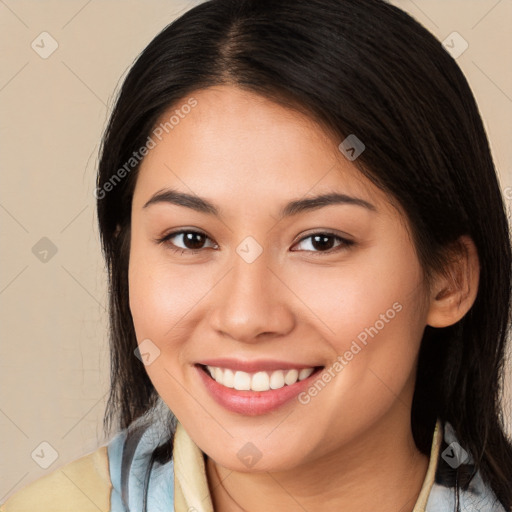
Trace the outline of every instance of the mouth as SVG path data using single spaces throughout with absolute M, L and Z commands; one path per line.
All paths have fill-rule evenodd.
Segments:
M 301 366 L 293 367 L 288 364 L 277 363 L 261 364 L 256 368 L 254 363 L 245 365 L 249 371 L 233 368 L 244 366 L 240 364 L 221 365 L 217 364 L 195 364 L 201 379 L 215 401 L 230 411 L 249 416 L 264 414 L 273 411 L 288 402 L 309 386 L 312 380 L 325 367 L 321 366 Z M 269 367 L 276 367 L 280 364 L 282 368 L 269 369 Z
M 315 367 L 268 371 L 259 371 L 252 373 L 213 366 L 208 366 L 201 367 L 219 384 L 239 391 L 255 391 L 259 392 L 280 389 L 286 386 L 290 386 L 307 378 L 314 373 Z

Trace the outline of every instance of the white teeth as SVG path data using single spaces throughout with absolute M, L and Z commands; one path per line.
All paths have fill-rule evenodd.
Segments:
M 270 381 L 270 388 L 273 389 L 279 389 L 283 387 L 284 387 L 285 383 L 284 375 L 283 371 L 275 371 L 271 374 Z
M 234 388 L 237 390 L 251 390 L 251 378 L 250 374 L 241 371 L 237 371 L 234 376 Z M 217 380 L 219 383 L 223 384 L 223 381 L 221 379 Z M 222 375 L 222 370 L 219 368 L 220 371 Z
M 223 378 L 223 373 L 221 368 L 214 368 L 214 378 L 217 380 L 222 380 Z
M 269 389 L 269 383 L 270 379 L 267 373 L 262 371 L 257 373 L 252 376 L 251 383 L 251 390 L 256 391 L 265 391 Z
M 298 370 L 294 369 L 288 370 L 285 376 L 285 382 L 287 385 L 291 385 L 297 382 L 298 376 Z
M 233 371 L 229 369 L 225 369 L 223 372 L 223 375 L 221 383 L 225 386 L 229 388 L 233 388 L 234 386 L 234 375 L 235 375 Z
M 207 366 L 209 373 L 216 382 L 226 387 L 238 390 L 267 391 L 271 389 L 279 389 L 287 385 L 293 385 L 298 381 L 303 380 L 310 376 L 313 372 L 315 368 L 304 368 L 300 370 L 295 369 L 285 370 L 278 370 L 271 372 L 261 371 L 251 374 L 246 372 L 240 371 L 233 372 L 232 370 L 218 367 Z
M 313 373 L 314 369 L 312 368 L 305 368 L 300 370 L 298 378 L 300 381 L 303 380 L 308 377 Z

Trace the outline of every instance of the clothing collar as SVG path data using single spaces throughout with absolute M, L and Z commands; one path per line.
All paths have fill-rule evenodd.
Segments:
M 178 423 L 175 435 L 173 451 L 174 457 L 174 476 L 175 512 L 187 512 L 192 510 L 196 512 L 213 512 L 213 506 L 208 485 L 203 453 L 193 441 L 180 423 Z M 412 512 L 425 512 L 428 499 L 434 482 L 438 458 L 442 440 L 442 426 L 438 419 L 434 431 L 429 464 L 425 478 L 416 503 Z
M 136 421 L 127 429 L 120 432 L 108 444 L 108 455 L 111 486 L 110 512 L 169 512 L 173 509 L 177 512 L 214 512 L 209 490 L 203 453 L 166 407 L 165 414 L 149 415 Z M 454 462 L 458 459 L 471 471 L 473 460 L 462 448 L 450 423 L 437 421 L 434 431 L 428 469 L 413 512 L 453 512 L 457 505 L 466 512 L 505 512 L 492 490 L 483 480 L 478 470 L 466 488 L 460 490 L 457 498 L 453 480 L 456 476 Z M 156 448 L 169 444 L 170 430 L 175 430 L 172 458 L 161 463 L 154 458 Z

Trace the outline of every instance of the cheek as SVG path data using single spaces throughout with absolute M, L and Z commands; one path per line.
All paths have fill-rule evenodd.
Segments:
M 130 258 L 129 273 L 129 301 L 135 331 L 140 351 L 145 350 L 151 354 L 150 364 L 145 364 L 145 369 L 156 390 L 175 414 L 186 416 L 190 413 L 190 397 L 182 392 L 185 380 L 182 363 L 183 351 L 190 334 L 190 327 L 187 323 L 191 311 L 205 292 L 200 289 L 199 277 L 190 272 L 190 267 L 166 264 L 151 251 L 138 246 L 135 242 Z
M 386 254 L 381 251 L 379 257 L 369 256 L 366 261 L 359 260 L 357 265 L 346 264 L 331 268 L 310 266 L 307 272 L 289 272 L 288 281 L 294 292 L 307 306 L 304 318 L 319 331 L 330 346 L 333 363 L 330 376 L 324 376 L 332 383 L 331 392 L 353 410 L 373 404 L 374 413 L 393 402 L 407 385 L 413 371 L 424 328 L 426 311 L 423 293 L 421 269 L 413 254 L 404 250 Z M 371 414 L 368 410 L 361 415 Z
M 129 291 L 130 307 L 138 340 L 142 337 L 153 337 L 160 340 L 173 338 L 173 330 L 179 330 L 181 322 L 187 315 L 200 301 L 207 291 L 207 282 L 199 272 L 192 272 L 190 266 L 170 264 L 156 251 L 140 250 L 134 245 L 133 251 L 130 258 L 129 275 Z
M 330 266 L 311 264 L 305 264 L 303 269 L 298 268 L 282 269 L 285 274 L 283 279 L 303 304 L 304 318 L 310 317 L 337 351 L 341 353 L 348 348 L 346 343 L 358 337 L 363 341 L 369 330 L 374 333 L 376 327 L 379 332 L 396 330 L 404 326 L 409 326 L 416 332 L 416 324 L 421 324 L 421 313 L 423 304 L 421 268 L 414 256 L 407 251 L 384 251 L 380 250 L 366 253 L 360 257 Z

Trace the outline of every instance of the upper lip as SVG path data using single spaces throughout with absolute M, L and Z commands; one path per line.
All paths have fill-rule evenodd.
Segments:
M 265 359 L 247 360 L 228 358 L 216 358 L 214 359 L 201 360 L 196 364 L 207 366 L 219 367 L 236 371 L 243 371 L 249 373 L 260 371 L 270 371 L 292 369 L 314 368 L 320 365 L 308 364 Z

